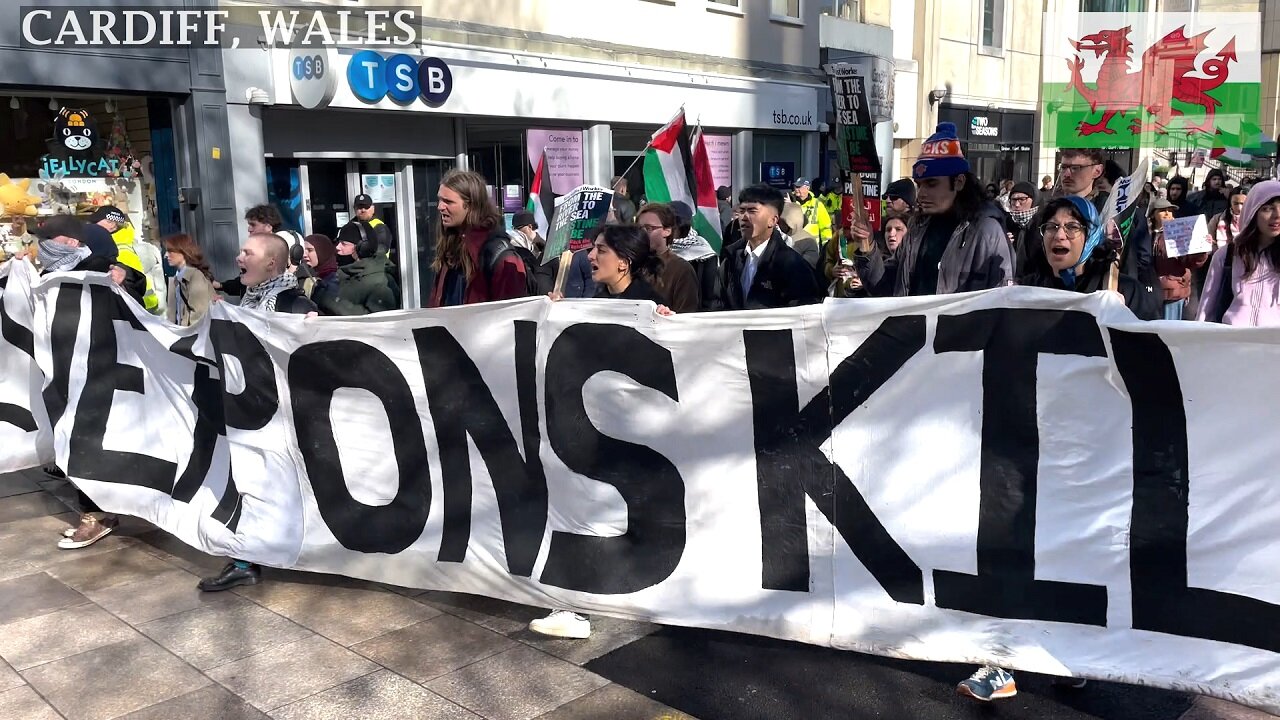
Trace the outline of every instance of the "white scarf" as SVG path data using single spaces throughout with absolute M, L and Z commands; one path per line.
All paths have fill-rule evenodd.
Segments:
M 247 289 L 239 306 L 250 309 L 258 309 L 270 312 L 275 310 L 276 299 L 280 293 L 297 287 L 297 279 L 293 273 L 286 272 L 260 284 Z

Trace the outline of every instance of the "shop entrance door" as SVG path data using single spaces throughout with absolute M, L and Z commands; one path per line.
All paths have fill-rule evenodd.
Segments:
M 454 161 L 449 159 L 432 159 L 428 160 L 417 160 L 412 163 L 412 181 L 415 225 L 417 242 L 416 263 L 419 307 L 427 307 L 437 276 L 431 266 L 435 257 L 439 222 L 438 215 L 437 192 L 443 175 L 454 167 Z
M 347 196 L 346 162 L 342 160 L 309 160 L 304 163 L 308 193 L 307 203 L 309 220 L 308 234 L 322 234 L 332 239 L 336 237 L 338 230 L 350 220 L 349 200 Z

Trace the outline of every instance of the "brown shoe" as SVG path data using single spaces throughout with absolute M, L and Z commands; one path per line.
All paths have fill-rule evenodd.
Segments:
M 113 516 L 106 516 L 102 522 L 90 514 L 83 514 L 79 525 L 70 537 L 65 537 L 57 543 L 60 549 L 77 549 L 89 546 L 111 533 L 117 523 Z

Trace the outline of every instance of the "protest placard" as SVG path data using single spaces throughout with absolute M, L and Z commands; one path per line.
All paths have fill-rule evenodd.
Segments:
M 585 237 L 588 230 L 604 222 L 611 204 L 613 193 L 607 188 L 591 185 L 581 185 L 567 194 L 557 198 L 549 233 L 542 257 L 542 263 L 558 260 L 561 254 L 567 250 L 573 252 L 588 246 Z

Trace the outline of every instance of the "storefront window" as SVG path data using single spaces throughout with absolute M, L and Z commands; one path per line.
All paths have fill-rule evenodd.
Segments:
M 44 217 L 60 214 L 74 214 L 86 219 L 98 208 L 111 204 L 127 214 L 134 241 L 157 242 L 160 235 L 178 229 L 173 143 L 169 101 L 134 97 L 118 98 L 50 98 L 46 96 L 14 96 L 0 100 L 0 197 L 5 198 L 0 211 L 0 239 L 8 250 L 13 250 L 15 219 L 24 220 L 29 232 Z M 161 122 L 151 122 L 154 114 Z

